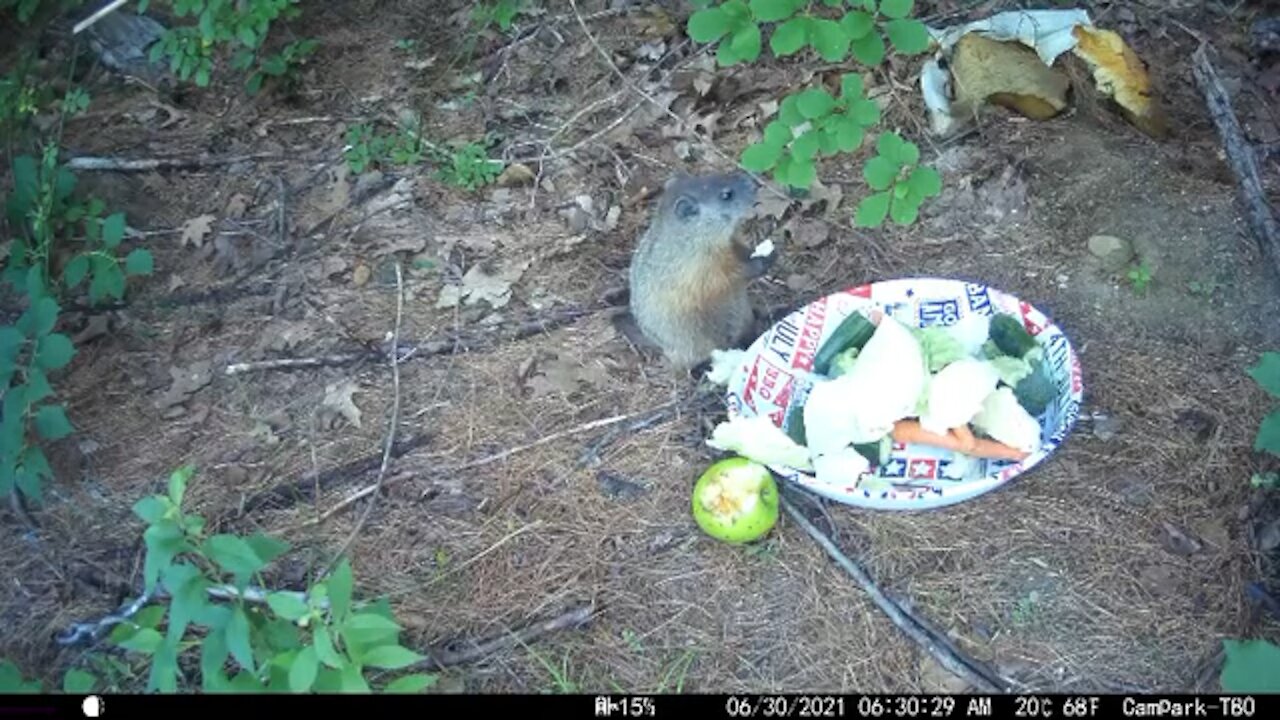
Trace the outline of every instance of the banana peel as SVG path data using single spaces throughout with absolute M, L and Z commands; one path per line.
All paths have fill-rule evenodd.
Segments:
M 940 30 L 929 28 L 939 51 L 923 66 L 920 83 L 935 135 L 951 135 L 986 105 L 1002 106 L 1034 120 L 1047 120 L 1060 114 L 1068 105 L 1070 79 L 1055 64 L 1060 55 L 1072 53 L 1090 67 L 1097 92 L 1113 99 L 1126 121 L 1157 140 L 1168 135 L 1168 123 L 1144 63 L 1116 32 L 1095 27 L 1084 10 L 1026 10 L 999 13 L 986 19 Z

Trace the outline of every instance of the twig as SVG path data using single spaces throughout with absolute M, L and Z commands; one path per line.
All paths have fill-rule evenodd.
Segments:
M 843 553 L 832 541 L 799 512 L 787 497 L 783 496 L 781 502 L 788 515 L 818 543 L 832 559 L 851 575 L 895 625 L 928 652 L 946 669 L 984 692 L 1007 692 L 1003 683 L 978 669 L 971 662 L 951 651 L 940 641 L 931 636 L 910 613 L 905 611 L 886 596 L 866 573 Z
M 588 604 L 574 608 L 556 617 L 536 623 L 514 632 L 508 631 L 502 635 L 481 641 L 464 650 L 454 650 L 449 647 L 452 643 L 438 649 L 424 651 L 427 658 L 416 664 L 420 667 L 442 669 L 475 661 L 518 644 L 525 644 L 538 638 L 561 630 L 578 628 L 590 621 L 597 610 Z
M 76 24 L 73 29 L 73 35 L 78 34 L 91 26 L 107 15 L 113 12 L 121 6 L 125 4 L 129 0 L 111 0 L 108 4 L 104 6 L 85 19 Z
M 679 401 L 670 401 L 656 407 L 640 412 L 629 413 L 591 421 L 575 427 L 550 434 L 530 443 L 514 447 L 495 454 L 484 457 L 441 471 L 447 473 L 454 473 L 479 467 L 503 460 L 514 455 L 564 438 L 604 427 L 610 426 L 644 415 L 648 415 L 675 405 Z
M 227 376 L 260 371 L 288 370 L 327 367 L 338 367 L 362 360 L 383 360 L 389 358 L 390 350 L 388 346 L 386 349 L 371 349 L 331 355 L 302 358 L 286 358 L 230 364 L 223 370 Z M 517 325 L 507 340 L 516 341 L 569 324 L 602 308 L 567 310 L 548 317 L 525 321 Z M 423 341 L 419 343 L 398 346 L 401 364 L 416 356 L 428 357 L 443 354 L 454 349 L 466 336 L 451 336 L 444 339 Z M 493 330 L 478 330 L 477 335 L 494 334 Z
M 681 120 L 679 116 L 656 100 L 625 75 L 608 54 L 599 44 L 595 37 L 586 25 L 586 21 L 577 8 L 576 0 L 569 0 L 571 6 L 580 26 L 589 41 L 617 76 L 635 92 L 679 123 Z
M 157 584 L 151 591 L 142 593 L 139 597 L 125 604 L 115 613 L 106 616 L 96 621 L 75 623 L 56 636 L 55 640 L 59 645 L 70 646 L 78 645 L 88 640 L 95 640 L 112 627 L 118 624 L 128 621 L 152 600 L 171 597 L 161 584 Z M 230 600 L 241 598 L 247 602 L 258 604 L 266 604 L 268 596 L 279 592 L 293 596 L 306 603 L 307 597 L 305 593 L 293 591 L 270 591 L 250 586 L 241 591 L 230 585 L 219 585 L 207 588 L 207 595 L 215 599 Z M 320 602 L 322 607 L 327 607 L 328 600 L 323 598 Z
M 342 481 L 349 481 L 356 477 L 375 470 L 379 467 L 380 460 L 379 456 L 367 456 L 320 473 L 307 472 L 298 479 L 252 495 L 241 503 L 237 503 L 227 514 L 239 516 L 268 506 L 278 508 L 290 506 L 296 502 L 295 494 L 304 497 L 318 489 L 323 491 Z M 392 450 L 392 455 L 398 458 L 427 444 L 432 437 L 424 433 L 402 441 Z
M 1227 156 L 1240 184 L 1240 193 L 1248 211 L 1248 219 L 1256 239 L 1277 270 L 1280 271 L 1280 230 L 1266 200 L 1253 150 L 1247 141 L 1232 109 L 1229 98 L 1206 54 L 1207 45 L 1203 44 L 1193 54 L 1193 74 L 1204 95 L 1210 116 L 1217 128 Z
M 329 565 L 328 572 L 332 572 L 357 537 L 370 516 L 373 508 L 376 503 L 377 493 L 381 489 L 387 470 L 399 420 L 401 395 L 399 378 L 398 345 L 402 321 L 404 293 L 400 263 L 394 263 L 397 285 L 397 308 L 391 342 L 390 362 L 393 386 L 393 403 L 387 436 L 378 476 L 373 488 L 373 496 L 349 537 L 335 554 Z
M 160 158 L 134 159 L 86 156 L 74 157 L 68 160 L 67 165 L 71 170 L 98 171 L 137 172 L 164 169 L 186 169 L 215 167 L 253 160 L 272 159 L 283 159 L 280 155 L 273 153 L 256 153 L 242 156 L 216 157 L 207 156 L 191 158 Z

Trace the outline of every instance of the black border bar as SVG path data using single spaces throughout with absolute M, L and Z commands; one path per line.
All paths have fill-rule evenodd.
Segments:
M 563 695 L 385 695 L 195 694 L 173 695 L 97 695 L 98 719 L 137 718 L 152 712 L 189 708 L 188 712 L 221 712 L 245 707 L 254 715 L 313 708 L 344 713 L 407 710 L 519 713 L 519 717 L 531 717 L 541 708 L 569 718 L 670 718 L 692 713 L 707 718 L 794 718 L 798 720 L 852 718 L 872 720 L 942 720 L 954 718 L 1012 718 L 1020 720 L 1104 718 L 1114 712 L 1126 718 L 1273 718 L 1280 704 L 1280 694 L 1219 694 L 1198 695 L 1080 694 L 988 695 L 799 694 Z M 0 695 L 0 720 L 23 718 L 77 718 L 96 717 L 86 711 L 86 695 Z

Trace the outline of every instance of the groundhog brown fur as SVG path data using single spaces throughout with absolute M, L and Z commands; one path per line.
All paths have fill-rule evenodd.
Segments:
M 773 253 L 753 258 L 750 251 L 737 242 L 735 235 L 755 204 L 757 189 L 751 177 L 741 172 L 698 176 L 679 174 L 666 183 L 649 225 L 634 249 L 629 272 L 629 307 L 631 319 L 646 340 L 660 350 L 673 366 L 688 373 L 709 360 L 712 351 L 744 346 L 757 321 L 747 293 L 749 282 L 763 275 L 773 263 Z

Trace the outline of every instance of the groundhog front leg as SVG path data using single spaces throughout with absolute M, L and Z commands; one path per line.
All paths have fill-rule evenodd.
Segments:
M 776 251 L 771 240 L 765 240 L 756 247 L 753 251 L 749 251 L 740 245 L 736 246 L 738 254 L 743 263 L 745 277 L 749 280 L 753 280 L 763 276 L 770 270 L 776 261 L 777 255 Z

